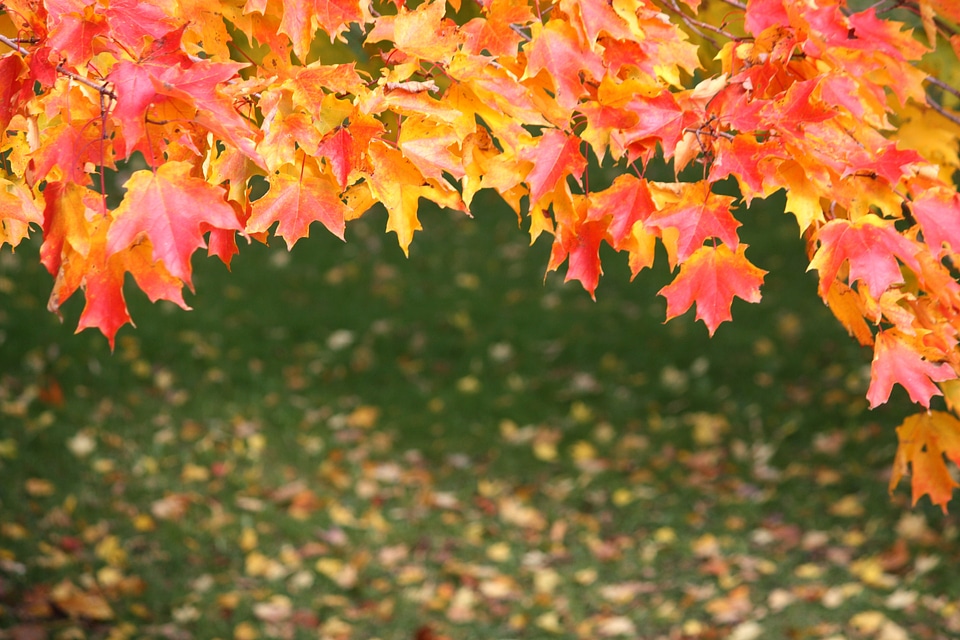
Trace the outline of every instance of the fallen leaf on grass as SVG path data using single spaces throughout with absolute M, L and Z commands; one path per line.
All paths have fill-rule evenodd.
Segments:
M 253 612 L 255 617 L 265 622 L 272 623 L 278 623 L 289 619 L 293 612 L 293 608 L 292 603 L 289 597 L 282 595 L 275 595 L 265 602 L 259 602 L 253 605 Z
M 601 621 L 597 626 L 596 631 L 602 637 L 628 636 L 635 637 L 637 632 L 635 624 L 629 618 L 622 616 L 616 616 Z
M 25 489 L 27 494 L 32 497 L 47 497 L 53 495 L 56 490 L 55 486 L 48 480 L 37 478 L 28 478 L 25 483 Z
M 190 498 L 185 494 L 176 493 L 168 495 L 161 499 L 154 501 L 151 505 L 151 513 L 158 519 L 162 520 L 179 521 L 184 517 L 190 505 Z
M 56 585 L 51 591 L 49 597 L 50 602 L 65 615 L 74 619 L 82 619 L 98 621 L 106 621 L 114 619 L 114 613 L 107 601 L 99 594 L 82 590 L 67 579 Z
M 753 607 L 750 597 L 750 590 L 748 585 L 741 585 L 731 590 L 728 594 L 709 601 L 705 606 L 706 611 L 711 614 L 715 622 L 723 624 L 738 622 L 747 617 Z

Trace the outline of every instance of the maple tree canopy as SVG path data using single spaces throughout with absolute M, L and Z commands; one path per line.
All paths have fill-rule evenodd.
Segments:
M 737 205 L 784 190 L 820 280 L 819 294 L 854 338 L 875 350 L 867 399 L 873 407 L 885 403 L 896 384 L 928 411 L 932 396 L 944 395 L 948 410 L 960 408 L 960 289 L 954 268 L 960 249 L 960 200 L 954 179 L 959 166 L 960 4 L 953 0 L 881 0 L 862 10 L 842 0 L 506 0 L 224 0 L 1 0 L 0 5 L 0 182 L 0 243 L 16 247 L 35 224 L 43 229 L 40 259 L 55 280 L 48 307 L 53 312 L 79 290 L 86 299 L 77 330 L 95 326 L 112 343 L 119 328 L 130 321 L 122 289 L 127 272 L 150 299 L 185 305 L 181 289 L 191 285 L 191 257 L 200 248 L 230 264 L 239 237 L 265 240 L 271 230 L 291 247 L 317 222 L 342 239 L 346 224 L 379 202 L 404 252 L 421 226 L 417 213 L 421 198 L 466 213 L 479 189 L 495 189 L 528 225 L 532 241 L 545 232 L 554 238 L 548 269 L 561 268 L 593 294 L 602 271 L 598 252 L 602 242 L 627 254 L 633 275 L 652 264 L 657 240 L 664 246 L 676 279 L 662 290 L 669 320 L 693 307 L 711 334 L 730 317 L 734 297 L 757 303 L 765 272 L 752 263 L 738 237 Z M 924 412 L 903 423 L 892 484 L 912 470 L 913 493 L 946 507 L 954 486 L 943 457 L 960 460 L 960 422 L 948 412 Z M 107 206 L 105 170 L 135 166 L 118 207 Z M 590 160 L 619 175 L 608 186 L 590 188 Z M 647 170 L 652 161 L 666 162 L 675 179 L 657 182 Z M 736 181 L 741 198 L 723 195 L 716 185 Z

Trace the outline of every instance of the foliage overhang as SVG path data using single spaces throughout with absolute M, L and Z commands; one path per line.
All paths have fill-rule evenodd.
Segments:
M 380 203 L 404 252 L 421 226 L 417 213 L 422 198 L 468 214 L 476 192 L 492 188 L 528 223 L 531 242 L 545 232 L 554 238 L 548 269 L 562 267 L 593 295 L 601 273 L 600 244 L 626 253 L 633 276 L 652 265 L 659 241 L 676 276 L 663 290 L 669 319 L 694 307 L 711 334 L 730 317 L 734 297 L 758 303 L 765 271 L 752 264 L 738 235 L 737 206 L 784 190 L 819 278 L 819 294 L 855 339 L 874 350 L 868 399 L 872 407 L 884 404 L 897 383 L 926 410 L 903 423 L 891 487 L 912 469 L 913 494 L 945 507 L 955 486 L 943 459 L 960 460 L 960 422 L 949 412 L 929 412 L 932 397 L 943 395 L 951 412 L 960 407 L 960 290 L 954 265 L 960 250 L 960 197 L 957 192 L 960 6 L 952 0 L 884 0 L 862 9 L 841 0 L 655 0 L 462 1 L 272 0 L 3 0 L 0 4 L 0 162 L 0 243 L 16 247 L 35 225 L 42 228 L 41 262 L 55 279 L 48 306 L 55 313 L 78 289 L 86 299 L 77 329 L 96 327 L 111 341 L 130 319 L 122 288 L 128 273 L 151 300 L 165 299 L 187 308 L 181 290 L 191 282 L 191 258 L 200 248 L 228 263 L 238 250 L 237 237 L 265 241 L 271 230 L 291 247 L 317 222 L 342 239 L 346 224 Z M 146 166 L 130 175 L 118 206 L 107 206 L 106 173 L 136 158 Z M 589 158 L 618 174 L 611 184 L 590 187 Z M 655 180 L 649 166 L 666 159 L 674 179 Z M 717 187 L 733 178 L 739 187 L 740 201 Z

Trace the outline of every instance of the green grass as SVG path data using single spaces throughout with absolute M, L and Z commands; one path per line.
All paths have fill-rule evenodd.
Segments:
M 757 209 L 740 213 L 749 258 L 769 272 L 761 305 L 734 304 L 734 323 L 721 326 L 713 340 L 691 314 L 662 325 L 665 303 L 655 294 L 670 278 L 662 267 L 630 281 L 623 257 L 608 255 L 596 301 L 557 274 L 542 278 L 550 247 L 544 240 L 530 248 L 510 212 L 484 200 L 471 220 L 447 212 L 423 211 L 424 226 L 405 260 L 377 213 L 348 227 L 346 245 L 318 230 L 288 255 L 281 242 L 243 247 L 230 274 L 216 261 L 197 258 L 193 312 L 150 303 L 129 292 L 137 329 L 122 328 L 113 355 L 97 333 L 73 334 L 80 301 L 66 304 L 64 325 L 43 309 L 50 282 L 37 263 L 35 245 L 0 257 L 0 638 L 599 638 L 948 638 L 960 633 L 960 585 L 953 577 L 958 554 L 956 520 L 924 503 L 911 510 L 906 487 L 888 497 L 886 484 L 895 449 L 894 428 L 910 408 L 899 388 L 889 406 L 868 413 L 864 399 L 870 356 L 846 336 L 817 297 L 795 226 L 785 215 Z

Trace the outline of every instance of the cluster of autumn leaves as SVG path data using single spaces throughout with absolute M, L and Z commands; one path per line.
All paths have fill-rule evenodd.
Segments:
M 960 10 L 946 0 L 921 2 L 920 34 L 877 15 L 885 6 L 855 13 L 839 0 L 761 0 L 739 1 L 563 0 L 530 4 L 501 0 L 375 3 L 358 0 L 179 2 L 3 0 L 0 24 L 0 123 L 3 127 L 0 241 L 15 247 L 34 224 L 43 226 L 42 262 L 55 278 L 48 308 L 54 311 L 80 289 L 86 299 L 78 328 L 97 327 L 110 341 L 130 319 L 122 290 L 127 272 L 152 300 L 166 299 L 186 308 L 181 287 L 191 285 L 191 257 L 201 247 L 229 264 L 240 236 L 265 240 L 271 229 L 291 247 L 318 221 L 341 239 L 347 223 L 380 202 L 404 252 L 418 229 L 421 198 L 467 213 L 478 190 L 494 189 L 528 223 L 531 242 L 544 232 L 554 237 L 549 270 L 567 264 L 567 279 L 579 280 L 592 296 L 601 274 L 600 244 L 626 252 L 634 275 L 653 263 L 658 240 L 677 276 L 663 291 L 669 320 L 693 307 L 712 333 L 729 318 L 733 297 L 757 303 L 765 272 L 748 261 L 733 212 L 736 201 L 716 185 L 734 178 L 745 203 L 786 190 L 786 210 L 795 216 L 820 277 L 819 293 L 854 337 L 874 349 L 870 404 L 883 404 L 898 383 L 923 407 L 945 392 L 949 404 L 960 402 L 959 373 L 960 287 L 950 267 L 960 244 L 960 198 L 952 181 L 960 125 L 928 109 L 920 58 L 932 48 L 960 50 Z M 107 207 L 105 173 L 136 157 L 148 166 L 129 175 L 120 205 Z M 589 184 L 588 157 L 620 172 L 610 185 Z M 666 182 L 647 177 L 648 164 L 662 156 L 683 179 Z M 945 412 L 927 420 L 931 435 L 960 428 Z M 947 475 L 925 491 L 944 505 L 954 485 Z M 897 126 L 914 134 L 899 142 Z M 945 453 L 960 460 L 960 446 Z

